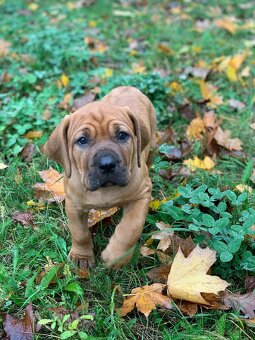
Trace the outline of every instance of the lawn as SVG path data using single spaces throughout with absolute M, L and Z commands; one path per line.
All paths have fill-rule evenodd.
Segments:
M 21 339 L 35 339 L 229 339 L 254 339 L 255 309 L 255 172 L 255 4 L 251 1 L 223 0 L 193 1 L 120 0 L 40 1 L 0 0 L 1 25 L 0 36 L 0 245 L 0 338 Z M 135 86 L 149 97 L 157 111 L 158 125 L 157 147 L 151 172 L 153 187 L 153 197 L 143 233 L 130 263 L 120 270 L 112 271 L 105 268 L 100 260 L 100 255 L 121 216 L 119 212 L 96 223 L 92 228 L 97 263 L 89 272 L 78 272 L 67 259 L 71 244 L 63 201 L 42 200 L 41 193 L 32 186 L 42 181 L 38 172 L 52 168 L 60 172 L 64 171 L 59 165 L 47 159 L 41 152 L 41 147 L 63 117 L 85 103 L 101 98 L 112 89 L 121 85 Z M 180 247 L 187 257 L 196 244 L 204 249 L 208 246 L 216 254 L 216 261 L 208 273 L 228 282 L 229 304 L 222 294 L 211 299 L 211 307 L 207 308 L 193 301 L 183 305 L 173 297 L 171 310 L 160 306 L 151 311 L 147 317 L 135 308 L 122 318 L 118 311 L 133 289 L 155 283 L 167 284 L 166 273 L 162 274 L 165 264 L 169 269 Z M 151 270 L 158 267 L 163 270 L 152 275 Z M 187 277 L 186 286 L 192 285 Z

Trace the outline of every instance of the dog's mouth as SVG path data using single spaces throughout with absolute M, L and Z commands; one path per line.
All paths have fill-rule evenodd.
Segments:
M 117 186 L 123 187 L 127 185 L 128 183 L 128 176 L 126 170 L 122 172 L 117 174 L 107 175 L 99 175 L 97 172 L 89 173 L 86 182 L 87 189 L 91 191 L 95 191 L 101 188 L 105 188 Z

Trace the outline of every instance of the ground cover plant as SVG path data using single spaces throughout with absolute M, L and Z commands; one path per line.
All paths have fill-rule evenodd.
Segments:
M 239 2 L 234 0 L 197 2 L 84 0 L 78 1 L 1 1 L 0 2 L 1 20 L 0 43 L 0 218 L 0 338 L 25 339 L 59 338 L 65 339 L 254 339 L 255 309 L 255 118 L 254 113 L 255 89 L 255 7 L 252 1 Z M 90 220 L 97 258 L 96 267 L 89 271 L 78 271 L 67 259 L 70 243 L 64 207 L 64 194 L 60 167 L 43 156 L 40 149 L 52 130 L 66 114 L 91 101 L 102 97 L 113 88 L 120 85 L 132 85 L 143 91 L 153 101 L 158 117 L 157 145 L 151 173 L 153 184 L 153 197 L 143 233 L 130 264 L 118 271 L 108 271 L 100 261 L 100 254 L 119 219 L 121 212 L 116 209 L 103 213 L 91 211 Z

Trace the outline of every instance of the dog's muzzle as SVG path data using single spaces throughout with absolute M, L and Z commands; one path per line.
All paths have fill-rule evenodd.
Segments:
M 90 191 L 94 191 L 102 187 L 106 187 L 118 185 L 119 186 L 126 186 L 128 183 L 127 169 L 123 162 L 120 158 L 118 154 L 111 150 L 102 150 L 104 151 L 97 152 L 93 158 L 90 162 L 89 166 L 87 186 Z

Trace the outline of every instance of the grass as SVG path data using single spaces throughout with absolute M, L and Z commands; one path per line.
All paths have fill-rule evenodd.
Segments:
M 201 170 L 188 178 L 188 183 L 195 188 L 203 183 L 217 188 L 234 190 L 235 185 L 242 183 L 246 164 L 251 159 L 254 164 L 255 135 L 250 126 L 254 118 L 254 45 L 253 40 L 254 28 L 239 29 L 234 35 L 213 25 L 199 32 L 195 28 L 200 21 L 212 23 L 220 17 L 235 17 L 239 27 L 252 20 L 252 3 L 248 1 L 246 7 L 234 0 L 228 1 L 187 2 L 149 1 L 147 5 L 141 5 L 142 1 L 118 1 L 97 0 L 93 5 L 76 9 L 72 6 L 77 2 L 57 1 L 39 1 L 32 3 L 20 0 L 7 1 L 1 0 L 0 5 L 1 15 L 1 38 L 11 43 L 8 54 L 1 57 L 0 104 L 0 159 L 10 166 L 1 171 L 0 200 L 1 225 L 0 232 L 0 309 L 5 313 L 12 313 L 19 316 L 31 300 L 38 318 L 50 318 L 55 314 L 49 309 L 63 307 L 67 314 L 80 306 L 81 314 L 92 314 L 95 320 L 82 323 L 82 328 L 91 338 L 108 339 L 253 339 L 254 332 L 242 323 L 237 314 L 218 311 L 202 310 L 192 318 L 183 315 L 177 308 L 173 311 L 153 310 L 148 320 L 136 311 L 124 318 L 119 318 L 114 309 L 122 304 L 121 294 L 114 287 L 119 286 L 124 294 L 128 294 L 135 287 L 152 283 L 146 274 L 151 268 L 159 265 L 159 260 L 153 257 L 145 258 L 141 256 L 138 244 L 133 260 L 122 270 L 110 273 L 100 262 L 100 255 L 119 218 L 115 216 L 111 226 L 101 222 L 96 230 L 94 239 L 97 263 L 88 280 L 79 280 L 71 265 L 66 265 L 62 275 L 55 284 L 40 283 L 37 278 L 47 263 L 46 256 L 56 263 L 65 263 L 71 245 L 63 204 L 46 204 L 41 211 L 37 205 L 31 207 L 37 229 L 27 228 L 12 221 L 11 216 L 14 211 L 23 211 L 28 209 L 27 201 L 35 200 L 32 185 L 39 181 L 38 171 L 52 166 L 61 171 L 57 165 L 46 160 L 39 151 L 39 146 L 47 140 L 49 134 L 67 112 L 58 106 L 68 92 L 77 97 L 94 88 L 97 76 L 101 92 L 97 95 L 98 99 L 115 86 L 126 84 L 137 86 L 150 98 L 157 109 L 159 128 L 164 129 L 169 123 L 179 139 L 183 139 L 189 120 L 182 115 L 184 105 L 188 103 L 189 111 L 202 113 L 208 109 L 205 104 L 201 104 L 202 98 L 198 84 L 184 72 L 186 67 L 195 66 L 200 59 L 210 65 L 215 58 L 222 56 L 232 56 L 242 52 L 249 46 L 249 53 L 243 65 L 250 67 L 250 75 L 231 83 L 224 72 L 212 72 L 209 81 L 219 88 L 217 92 L 224 97 L 224 104 L 216 108 L 217 114 L 224 118 L 223 127 L 229 129 L 234 137 L 238 137 L 243 141 L 244 157 L 238 158 L 226 154 L 217 159 L 217 169 L 222 171 L 222 175 L 213 175 Z M 231 290 L 243 290 L 245 275 L 254 275 L 255 268 L 249 271 L 236 269 L 238 263 L 223 264 L 218 261 L 213 272 L 232 282 Z M 154 169 L 151 174 L 154 185 L 153 197 L 158 198 L 172 194 L 185 179 L 179 176 L 170 181 L 161 178 Z M 32 130 L 44 131 L 40 138 L 33 141 L 37 148 L 37 152 L 29 163 L 23 162 L 18 154 L 29 141 L 23 135 Z M 155 229 L 154 222 L 161 216 L 150 211 L 139 245 L 143 244 Z M 83 43 L 86 35 L 100 41 L 108 48 L 102 54 Z M 37 339 L 59 337 L 61 332 L 44 327 L 35 337 Z M 227 103 L 232 97 L 246 104 L 240 112 L 233 110 Z M 202 155 L 202 145 L 198 142 L 193 145 L 192 155 Z M 178 82 L 184 91 L 175 92 L 168 87 L 171 82 Z M 63 73 L 70 79 L 68 86 L 58 85 Z M 161 68 L 169 74 L 162 78 L 154 73 Z M 135 73 L 135 63 L 144 68 L 144 74 Z M 248 201 L 246 208 L 254 207 L 254 193 Z M 50 118 L 46 120 L 44 116 L 46 110 L 50 112 Z M 160 45 L 168 46 L 171 50 L 161 50 Z M 248 178 L 245 182 L 254 188 L 254 184 Z M 254 252 L 254 241 L 248 249 Z M 181 164 L 177 162 L 171 166 L 178 168 Z M 83 293 L 79 291 L 75 283 L 82 287 Z M 0 323 L 0 337 L 4 333 Z M 9 81 L 4 81 L 4 74 L 8 76 Z M 66 288 L 71 286 L 75 288 L 71 291 Z

